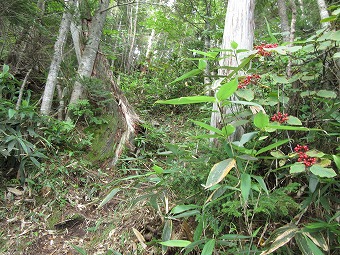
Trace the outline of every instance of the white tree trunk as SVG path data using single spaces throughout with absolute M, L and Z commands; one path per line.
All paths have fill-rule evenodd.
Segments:
M 148 42 L 146 53 L 146 59 L 150 59 L 152 50 L 153 42 L 155 39 L 155 31 L 153 28 L 152 31 L 149 37 Z
M 54 53 L 50 67 L 43 95 L 42 102 L 40 110 L 41 114 L 46 115 L 50 113 L 52 105 L 55 88 L 57 81 L 57 77 L 59 72 L 60 66 L 62 59 L 63 49 L 71 21 L 71 14 L 65 9 L 60 26 L 59 33 L 57 40 L 54 46 Z M 69 5 L 73 5 L 71 0 Z
M 317 2 L 320 14 L 321 19 L 324 19 L 329 17 L 329 12 L 328 14 L 327 6 L 325 2 L 325 0 L 317 0 Z M 330 22 L 323 22 L 322 25 L 323 28 L 330 27 Z
M 98 9 L 94 17 L 90 28 L 89 33 L 88 41 L 85 47 L 78 69 L 78 80 L 75 82 L 71 96 L 69 104 L 75 104 L 79 99 L 83 97 L 84 87 L 82 83 L 80 82 L 82 78 L 87 77 L 91 77 L 93 67 L 98 49 L 99 48 L 100 40 L 102 34 L 102 30 L 104 26 L 107 13 L 107 9 L 111 0 L 102 0 Z
M 235 41 L 238 45 L 238 49 L 246 49 L 250 50 L 253 48 L 254 28 L 254 16 L 255 0 L 229 0 L 228 3 L 225 21 L 224 33 L 223 34 L 222 49 L 231 49 L 231 42 Z M 211 126 L 219 127 L 227 123 L 222 123 L 222 117 L 220 111 L 221 107 L 215 103 L 213 106 L 213 111 L 211 117 Z M 225 66 L 237 66 L 240 64 L 235 56 L 231 56 L 230 53 L 223 52 L 222 56 L 230 55 L 222 59 L 219 63 L 221 67 Z M 231 142 L 232 141 L 239 138 L 242 133 L 242 128 L 237 128 L 234 134 L 230 138 Z M 229 107 L 223 109 L 223 113 L 226 114 L 236 113 L 239 110 L 235 107 Z M 229 70 L 221 68 L 217 71 L 219 75 L 226 76 L 231 72 Z M 237 98 L 233 96 L 232 100 L 237 100 Z M 217 88 L 212 88 L 215 92 Z

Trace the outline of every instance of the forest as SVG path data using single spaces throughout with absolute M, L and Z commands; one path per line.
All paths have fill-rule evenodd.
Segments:
M 278 254 L 335 255 L 340 253 L 340 100 L 340 2 L 335 0 L 80 0 L 0 0 L 0 254 L 9 255 L 57 254 L 106 255 L 150 254 L 255 255 Z

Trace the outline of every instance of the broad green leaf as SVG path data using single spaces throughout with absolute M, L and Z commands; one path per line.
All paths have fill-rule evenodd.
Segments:
M 340 169 L 340 156 L 338 155 L 332 155 L 334 161 L 338 169 L 339 171 Z
M 330 159 L 326 158 L 321 158 L 320 161 L 317 162 L 317 165 L 324 167 L 330 166 L 332 162 Z
M 171 238 L 173 225 L 172 220 L 168 219 L 166 219 L 165 222 L 162 233 L 162 241 L 165 242 L 169 241 Z M 162 245 L 162 254 L 165 254 L 167 250 L 167 246 L 166 245 Z
M 177 219 L 181 218 L 190 217 L 190 216 L 199 215 L 200 213 L 200 211 L 198 210 L 188 210 L 190 211 L 186 211 L 182 213 L 178 214 L 174 216 L 171 217 Z
M 181 247 L 183 248 L 189 245 L 190 243 L 191 245 L 191 242 L 186 240 L 167 240 L 169 241 L 160 242 L 160 244 L 168 247 Z
M 315 175 L 321 177 L 331 178 L 336 176 L 337 175 L 335 171 L 333 169 L 329 168 L 325 168 L 318 165 L 313 165 L 312 167 L 311 165 L 310 171 Z
M 235 92 L 238 97 L 243 98 L 248 101 L 252 101 L 254 98 L 254 91 L 250 89 L 240 89 Z
M 288 84 L 289 82 L 287 78 L 283 76 L 278 76 L 274 74 L 273 73 L 272 77 L 276 85 L 277 83 L 284 84 Z
M 205 123 L 199 121 L 195 121 L 193 120 L 192 122 L 199 126 L 204 128 L 215 133 L 220 135 L 223 136 L 224 134 L 221 130 L 215 127 L 209 125 Z
M 201 255 L 211 255 L 213 253 L 215 246 L 215 239 L 211 239 L 204 245 Z
M 236 91 L 238 86 L 238 82 L 237 78 L 236 78 L 222 85 L 221 86 L 219 89 L 216 94 L 216 99 L 217 97 L 218 101 L 222 101 L 227 99 Z
M 314 193 L 316 189 L 318 184 L 319 184 L 319 178 L 315 175 L 314 174 L 310 174 L 308 177 L 308 185 L 310 193 Z
M 235 234 L 226 234 L 222 236 L 219 239 L 235 240 L 244 239 L 250 239 L 251 237 L 252 236 L 247 236 Z
M 286 51 L 289 52 L 293 53 L 298 51 L 302 49 L 302 46 L 293 46 L 289 47 L 286 47 Z
M 164 173 L 164 169 L 161 167 L 157 165 L 155 165 L 151 168 L 155 171 L 156 174 L 163 174 Z
M 271 151 L 270 153 L 274 158 L 281 159 L 286 157 L 286 155 L 280 150 L 274 150 L 276 151 Z
M 35 166 L 40 167 L 40 163 L 39 162 L 36 158 L 32 157 L 30 157 L 30 159 L 34 164 Z
M 222 133 L 226 136 L 228 136 L 232 134 L 233 132 L 234 134 L 235 129 L 236 129 L 233 125 L 229 124 L 228 125 L 222 128 Z
M 212 59 L 216 58 L 219 53 L 219 51 L 215 51 L 205 52 L 197 50 L 189 50 L 191 51 L 198 54 L 205 56 L 209 58 L 213 58 Z
M 172 214 L 178 214 L 188 210 L 200 208 L 200 206 L 192 204 L 188 204 L 190 205 L 178 205 L 174 207 L 171 211 Z
M 289 142 L 291 140 L 289 139 L 284 139 L 286 140 L 281 140 L 272 144 L 269 145 L 259 150 L 257 150 L 259 151 L 255 154 L 258 155 L 265 152 L 280 146 L 284 144 Z
M 299 247 L 299 248 L 303 255 L 323 255 L 323 252 L 315 245 L 313 241 L 308 238 L 304 233 L 297 233 L 295 237 L 295 239 Z
M 294 224 L 288 224 L 274 231 L 274 232 L 271 236 L 267 241 L 266 243 L 271 241 L 272 242 L 269 248 L 261 253 L 260 255 L 265 255 L 273 253 L 273 252 L 287 243 L 294 237 L 299 230 L 299 228 Z
M 337 95 L 334 91 L 324 90 L 320 90 L 317 92 L 317 96 L 325 98 L 336 98 L 337 96 Z
M 287 122 L 288 124 L 293 125 L 297 125 L 301 126 L 302 124 L 302 123 L 298 118 L 293 116 L 289 116 Z
M 242 196 L 244 201 L 247 203 L 251 188 L 251 176 L 248 174 L 244 173 L 242 174 L 241 175 L 241 194 Z
M 311 157 L 316 157 L 320 158 L 324 156 L 326 154 L 322 152 L 314 149 L 311 150 L 307 151 L 306 154 Z
M 306 169 L 304 164 L 300 163 L 296 163 L 292 165 L 291 164 L 290 170 L 290 174 L 301 173 L 301 172 L 305 172 Z
M 5 73 L 5 74 L 9 72 L 9 66 L 5 64 L 3 66 L 3 73 Z
M 265 114 L 261 111 L 257 113 L 254 118 L 254 124 L 257 128 L 262 129 L 268 126 L 269 122 L 269 116 Z
M 251 177 L 255 179 L 263 190 L 264 190 L 267 195 L 269 194 L 269 193 L 263 178 L 260 176 L 251 175 Z
M 168 104 L 179 105 L 186 104 L 203 103 L 214 102 L 216 101 L 214 97 L 206 96 L 192 96 L 188 97 L 183 97 L 174 99 L 166 100 L 159 100 L 154 103 L 163 104 Z
M 235 159 L 230 158 L 228 159 L 215 164 L 212 168 L 210 172 L 205 185 L 204 184 L 205 189 L 207 189 L 218 183 L 223 180 L 223 179 L 229 172 L 232 168 L 236 166 L 236 162 Z
M 244 134 L 243 134 L 240 140 L 241 141 L 236 141 L 232 143 L 235 144 L 237 146 L 243 147 L 245 143 L 247 143 L 248 142 L 258 134 L 258 132 L 252 132 Z
M 232 41 L 231 44 L 231 48 L 233 49 L 237 49 L 238 45 L 235 41 Z
M 193 77 L 203 72 L 201 71 L 203 70 L 198 69 L 194 69 L 184 74 L 170 83 L 168 84 L 172 84 L 177 82 L 188 78 Z
M 329 247 L 327 242 L 321 232 L 312 232 L 314 233 L 307 232 L 303 232 L 303 234 L 314 242 L 314 243 L 325 251 L 328 251 L 329 249 Z
M 13 117 L 16 113 L 17 111 L 13 109 L 9 109 L 8 112 L 8 117 L 9 119 L 13 118 Z
M 199 60 L 198 69 L 199 69 L 203 71 L 206 67 L 207 65 L 207 61 L 203 59 L 201 59 Z
M 333 58 L 340 58 L 340 52 L 336 52 L 333 56 Z
M 316 91 L 312 91 L 306 90 L 308 91 L 304 91 L 300 93 L 300 96 L 303 97 L 311 96 L 316 94 Z
M 114 188 L 104 199 L 99 205 L 98 208 L 99 209 L 109 202 L 120 190 L 120 188 Z

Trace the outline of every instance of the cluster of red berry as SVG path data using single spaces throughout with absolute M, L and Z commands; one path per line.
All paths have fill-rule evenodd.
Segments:
M 303 146 L 298 144 L 293 150 L 299 154 L 298 162 L 302 162 L 306 167 L 309 167 L 316 163 L 316 158 L 310 157 L 305 153 L 309 150 L 308 146 L 304 145 Z
M 271 117 L 272 122 L 273 121 L 275 121 L 281 123 L 285 123 L 288 119 L 288 114 L 286 113 L 282 114 L 284 113 L 279 112 L 275 114 Z
M 263 44 L 254 47 L 257 51 L 258 49 L 258 54 L 260 54 L 262 56 L 271 56 L 272 53 L 268 51 L 265 50 L 265 48 L 274 48 L 278 47 L 278 44 L 267 44 L 261 43 Z
M 250 84 L 256 85 L 259 79 L 261 78 L 260 75 L 256 74 L 251 74 L 253 75 L 249 75 L 244 78 L 240 83 L 239 81 L 238 87 L 239 89 L 243 89 L 244 88 Z

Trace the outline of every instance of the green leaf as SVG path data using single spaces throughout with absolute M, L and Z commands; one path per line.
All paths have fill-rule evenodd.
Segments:
M 337 96 L 337 95 L 334 91 L 324 90 L 320 90 L 317 92 L 317 96 L 325 98 L 336 98 Z
M 243 173 L 241 176 L 241 194 L 243 198 L 243 199 L 247 203 L 251 188 L 251 176 L 249 174 Z
M 262 129 L 268 126 L 269 122 L 269 116 L 265 114 L 261 111 L 257 113 L 254 118 L 254 124 L 257 128 Z
M 279 159 L 285 158 L 287 156 L 280 150 L 274 150 L 276 151 L 271 151 L 270 153 L 274 158 Z
M 201 255 L 211 255 L 213 253 L 215 246 L 215 239 L 211 239 L 204 245 Z
M 163 104 L 168 104 L 179 105 L 186 104 L 203 103 L 214 102 L 216 101 L 214 97 L 206 96 L 192 96 L 188 97 L 183 97 L 174 99 L 166 100 L 159 100 L 154 103 Z
M 328 251 L 329 249 L 328 243 L 327 242 L 321 232 L 312 232 L 314 233 L 307 232 L 303 232 L 304 235 L 314 242 L 314 244 L 315 244 L 321 248 L 325 251 Z
M 258 155 L 265 152 L 280 146 L 290 141 L 290 139 L 284 139 L 269 145 L 259 150 L 257 150 L 259 151 L 255 154 Z
M 151 168 L 155 171 L 156 174 L 163 174 L 164 173 L 164 169 L 161 167 L 157 165 L 155 165 Z
M 267 126 L 266 129 L 271 130 L 287 130 L 304 131 L 322 131 L 321 129 L 313 128 L 299 127 L 295 126 L 279 125 L 273 125 L 271 124 Z
M 169 241 L 171 237 L 172 233 L 173 223 L 172 225 L 172 220 L 168 219 L 166 219 L 164 225 L 162 235 L 162 241 L 165 242 Z M 167 250 L 167 246 L 166 245 L 162 245 L 162 251 L 164 255 Z
M 218 101 L 222 101 L 227 99 L 236 91 L 238 86 L 238 82 L 237 78 L 234 79 L 222 85 L 221 86 L 217 92 L 216 95 L 216 99 L 217 97 Z
M 333 56 L 333 58 L 340 58 L 340 52 L 336 52 Z
M 308 91 L 304 91 L 300 93 L 300 96 L 303 97 L 311 96 L 316 94 L 316 91 L 312 91 L 306 90 Z
M 160 244 L 168 247 L 181 247 L 183 248 L 189 245 L 192 242 L 185 240 L 167 240 L 169 241 L 160 242 Z
M 340 169 L 340 156 L 336 155 L 332 155 L 334 161 L 338 169 L 339 171 Z
M 238 48 L 238 44 L 234 41 L 232 41 L 231 44 L 231 48 L 233 49 L 237 49 Z
M 203 59 L 201 59 L 199 60 L 198 69 L 199 69 L 203 71 L 206 67 L 207 65 L 207 61 Z
M 269 195 L 269 192 L 267 188 L 263 178 L 260 176 L 251 175 L 251 177 L 255 179 L 263 190 L 264 190 L 267 195 Z
M 172 84 L 177 82 L 188 78 L 193 77 L 203 72 L 201 71 L 203 70 L 198 69 L 194 69 L 184 74 L 170 83 L 168 84 Z
M 304 233 L 297 233 L 295 237 L 295 239 L 299 247 L 299 248 L 303 255 L 323 255 L 323 252 L 315 245 L 313 241 L 308 238 Z
M 238 90 L 235 92 L 238 97 L 243 98 L 248 101 L 252 101 L 253 100 L 255 95 L 254 96 L 254 91 L 250 89 L 240 89 L 242 90 Z
M 9 66 L 5 64 L 3 66 L 3 73 L 5 74 L 9 72 Z
M 270 25 L 269 22 L 268 23 L 266 16 L 265 18 L 267 29 L 267 31 L 271 39 L 270 42 L 273 43 L 278 43 L 278 40 L 276 39 L 271 31 Z
M 302 124 L 302 123 L 298 118 L 293 116 L 289 116 L 287 122 L 288 124 L 293 125 L 297 125 L 301 126 Z
M 221 130 L 215 127 L 209 125 L 205 123 L 199 121 L 195 121 L 193 120 L 192 122 L 199 126 L 204 128 L 215 133 L 220 135 L 223 136 L 224 134 Z
M 98 209 L 99 209 L 109 202 L 120 190 L 119 188 L 114 188 L 104 199 L 100 204 L 98 207 Z
M 87 255 L 87 253 L 84 249 L 73 244 L 71 244 L 71 245 L 75 251 L 76 251 L 82 255 Z
M 174 207 L 171 211 L 172 214 L 178 214 L 188 210 L 200 208 L 200 206 L 192 204 L 188 204 L 190 205 L 178 205 Z
M 222 131 L 225 136 L 228 136 L 232 134 L 233 132 L 234 134 L 235 129 L 236 129 L 233 125 L 229 124 L 228 125 L 222 128 Z
M 13 109 L 9 109 L 8 112 L 8 117 L 9 119 L 13 118 L 13 117 L 17 112 L 17 111 Z
M 321 158 L 326 155 L 325 154 L 325 153 L 322 152 L 314 149 L 307 151 L 306 154 L 311 157 L 316 157 Z
M 236 166 L 236 162 L 235 159 L 230 158 L 228 159 L 215 164 L 212 168 L 210 172 L 205 185 L 204 184 L 205 189 L 207 189 L 218 183 L 223 180 L 223 179 L 229 172 L 232 168 Z
M 172 217 L 176 219 L 182 218 L 186 218 L 192 216 L 201 214 L 200 213 L 200 211 L 198 210 L 188 210 L 190 211 L 186 211 L 182 213 L 178 214 Z
M 269 248 L 261 253 L 260 255 L 265 255 L 273 253 L 273 252 L 287 243 L 294 237 L 299 230 L 299 228 L 294 224 L 288 224 L 274 231 L 274 232 L 271 236 L 266 242 L 272 242 Z
M 251 133 L 247 133 L 243 134 L 240 140 L 241 141 L 236 141 L 232 143 L 235 144 L 237 146 L 243 147 L 245 143 L 247 143 L 248 142 L 258 134 L 258 132 L 249 132 Z
M 289 82 L 287 78 L 282 76 L 278 76 L 274 74 L 273 73 L 272 77 L 276 85 L 277 83 L 282 84 L 288 84 Z
M 315 175 L 321 177 L 331 178 L 336 176 L 337 175 L 335 171 L 333 169 L 329 168 L 325 168 L 318 165 L 313 165 L 310 169 L 311 172 Z
M 251 237 L 252 236 L 247 236 L 235 234 L 226 234 L 222 236 L 218 239 L 234 240 L 245 239 L 250 239 Z
M 300 163 L 296 163 L 292 165 L 291 164 L 290 170 L 290 174 L 294 174 L 298 173 L 305 172 L 306 169 L 304 164 Z

